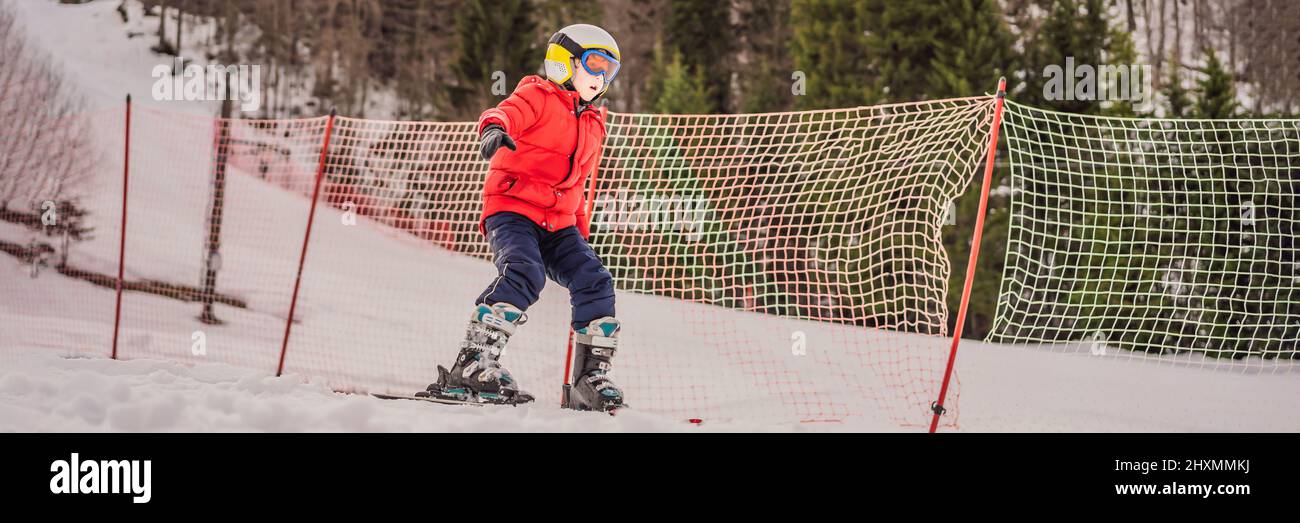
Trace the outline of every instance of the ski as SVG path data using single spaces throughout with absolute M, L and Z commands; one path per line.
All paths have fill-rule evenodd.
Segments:
M 431 396 L 401 395 L 377 393 L 370 393 L 374 397 L 386 400 L 411 400 L 450 405 L 481 406 L 491 404 L 472 400 L 465 399 L 443 398 Z

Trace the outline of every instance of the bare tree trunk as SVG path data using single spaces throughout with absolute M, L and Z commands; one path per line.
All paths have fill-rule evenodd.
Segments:
M 176 43 L 176 52 L 177 56 L 183 56 L 182 45 L 183 18 L 184 14 L 181 6 L 177 6 Z
M 1209 7 L 1205 4 L 1206 0 L 1195 0 L 1193 5 L 1194 27 L 1194 32 L 1196 41 L 1202 41 L 1208 37 L 1209 29 L 1212 25 L 1210 21 L 1212 14 Z
M 168 4 L 166 0 L 161 1 L 160 14 L 160 19 L 158 33 L 159 38 L 158 49 L 166 49 L 166 43 L 165 38 L 166 30 L 167 8 Z
M 275 85 L 274 90 L 276 95 L 277 109 L 280 117 L 286 116 L 286 107 L 284 91 L 285 76 L 284 72 L 285 66 L 283 60 L 277 60 L 275 67 Z
M 218 42 L 218 46 L 224 43 L 225 47 L 223 52 L 222 61 L 228 64 L 238 61 L 235 55 L 234 44 L 235 34 L 238 30 L 239 24 L 239 11 L 228 1 L 225 5 L 225 12 L 221 22 L 224 28 L 223 33 L 225 42 Z
M 1240 15 L 1238 6 L 1227 6 L 1225 15 L 1228 19 L 1227 25 L 1226 29 L 1229 35 L 1229 66 L 1233 72 L 1239 71 L 1240 64 L 1238 59 L 1237 42 L 1241 26 L 1240 19 Z
M 1155 36 L 1156 32 L 1156 25 L 1154 21 L 1154 12 L 1151 4 L 1152 0 L 1142 0 L 1141 6 L 1143 23 L 1145 28 L 1145 42 L 1147 50 L 1146 54 L 1153 67 L 1153 82 L 1154 88 L 1161 88 L 1164 77 L 1162 69 L 1163 61 L 1163 50 L 1158 47 Z

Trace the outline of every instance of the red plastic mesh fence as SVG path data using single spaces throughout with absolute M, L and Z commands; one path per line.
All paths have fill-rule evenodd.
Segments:
M 615 277 L 624 332 L 613 375 L 636 408 L 672 416 L 781 422 L 810 421 L 923 427 L 942 378 L 946 352 L 948 261 L 939 238 L 948 210 L 983 165 L 993 110 L 992 96 L 835 110 L 741 115 L 609 114 L 609 133 L 595 178 L 591 243 Z M 136 107 L 132 122 L 130 180 L 119 357 L 221 362 L 276 372 L 315 183 L 320 174 L 319 196 L 283 371 L 319 377 L 338 390 L 408 392 L 421 389 L 455 356 L 474 299 L 496 274 L 477 224 L 485 169 L 472 123 L 388 122 L 337 117 L 321 164 L 328 117 L 294 120 L 229 120 Z M 3 277 L 6 313 L 23 313 L 21 335 L 0 337 L 0 347 L 47 346 L 106 355 L 111 332 L 121 204 L 123 112 L 114 109 L 78 117 L 87 130 L 87 180 L 75 202 L 95 228 L 94 237 L 71 243 L 64 277 L 29 276 L 29 263 L 6 263 Z M 558 403 L 568 331 L 568 294 L 551 283 L 507 349 L 503 362 L 542 403 Z M 3 240 L 19 244 L 33 229 L 2 221 Z M 35 192 L 22 201 L 74 200 Z M 955 423 L 955 393 L 947 405 Z

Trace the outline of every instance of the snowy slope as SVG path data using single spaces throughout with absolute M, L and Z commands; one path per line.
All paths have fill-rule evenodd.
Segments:
M 439 407 L 420 402 L 384 401 L 363 396 L 336 394 L 320 383 L 301 382 L 297 376 L 275 379 L 254 371 L 217 364 L 190 366 L 153 360 L 66 359 L 48 352 L 30 352 L 0 372 L 0 430 L 43 431 L 426 431 L 447 432 L 469 431 L 554 432 L 684 431 L 709 429 L 630 411 L 616 418 L 598 415 L 582 415 L 551 408 L 530 407 L 506 408 Z M 731 425 L 731 429 L 762 430 L 758 427 Z
M 466 408 L 378 400 L 363 396 L 334 393 L 320 381 L 310 382 L 297 375 L 274 379 L 261 372 L 214 363 L 187 365 L 154 360 L 113 361 L 101 358 L 66 358 L 52 350 L 5 351 L 0 368 L 0 431 L 598 431 L 901 430 L 897 427 L 860 424 L 779 424 L 708 420 L 698 427 L 665 416 L 629 411 L 615 418 L 562 411 L 552 406 Z M 965 394 L 960 431 L 1300 431 L 1293 399 L 1297 392 L 1295 375 L 1255 375 L 1073 355 L 971 343 L 960 358 Z
M 722 430 L 917 430 L 928 422 L 926 406 L 936 397 L 948 349 L 947 339 L 772 317 L 652 296 L 619 293 L 618 310 L 626 325 L 615 377 L 639 411 L 614 419 L 556 409 L 567 331 L 567 296 L 550 284 L 506 354 L 507 365 L 541 401 L 527 408 L 471 409 L 384 401 L 332 391 L 409 391 L 423 387 L 454 355 L 470 303 L 496 272 L 489 262 L 447 251 L 364 219 L 351 226 L 335 208 L 319 208 L 282 379 L 270 378 L 277 366 L 308 204 L 300 194 L 264 183 L 251 173 L 233 169 L 228 180 L 219 291 L 248 302 L 248 309 L 218 306 L 222 326 L 198 323 L 199 305 L 141 293 L 125 293 L 119 351 L 125 362 L 107 361 L 112 337 L 114 292 L 47 271 L 34 279 L 9 256 L 0 257 L 0 430 L 526 430 L 559 431 Z M 1121 354 L 962 342 L 947 429 L 987 431 L 1058 430 L 1300 430 L 1300 381 L 1292 366 L 1257 361 L 1228 366 L 1189 360 L 1131 361 Z M 200 282 L 210 166 L 206 160 L 212 132 L 208 106 L 170 103 L 137 111 L 132 132 L 132 178 L 126 276 L 192 284 Z M 92 44 L 103 60 L 83 57 L 86 48 L 41 36 L 41 45 L 77 66 L 78 78 L 108 106 L 92 115 L 102 159 L 85 202 L 96 228 L 95 239 L 75 247 L 72 264 L 113 274 L 117 267 L 121 160 L 119 92 L 149 84 L 147 42 L 122 39 L 111 1 L 66 7 L 49 2 L 20 2 L 32 28 L 68 24 L 82 44 Z M 0 239 L 24 242 L 31 233 L 0 222 Z M 196 334 L 204 340 L 205 354 L 193 354 Z M 696 429 L 681 420 L 699 417 L 707 421 Z M 797 335 L 807 354 L 791 350 Z M 124 65 L 141 71 L 119 75 Z
M 125 95 L 132 94 L 135 102 L 187 113 L 213 115 L 219 108 L 219 102 L 155 101 L 150 94 L 156 79 L 150 75 L 156 65 L 172 66 L 172 57 L 153 54 L 149 47 L 157 42 L 157 17 L 144 18 L 141 6 L 136 2 L 129 3 L 131 21 L 125 25 L 116 11 L 119 1 L 101 1 L 75 5 L 42 0 L 1 0 L 14 10 L 22 22 L 22 28 L 29 40 L 58 61 L 66 75 L 76 83 L 91 107 L 116 106 L 123 103 Z M 190 42 L 199 42 L 207 38 L 210 27 L 202 25 L 187 25 L 185 38 Z M 197 53 L 187 52 L 187 58 L 202 59 Z M 138 34 L 128 40 L 128 33 Z
M 446 362 L 454 351 L 438 340 L 454 340 L 464 320 L 460 315 L 444 318 L 394 313 L 358 320 L 355 312 L 432 308 L 437 300 L 465 302 L 494 272 L 488 263 L 443 251 L 369 225 L 342 227 L 334 210 L 323 210 L 317 233 L 322 243 L 350 246 L 332 257 L 320 254 L 305 278 L 303 305 L 287 365 L 290 372 L 316 376 L 316 385 L 264 378 L 275 365 L 283 316 L 270 311 L 221 309 L 228 325 L 212 329 L 195 323 L 196 306 L 128 292 L 121 351 L 125 357 L 188 361 L 193 368 L 160 362 L 142 364 L 48 357 L 83 353 L 104 356 L 111 330 L 112 291 L 54 275 L 28 278 L 25 267 L 2 263 L 5 298 L 0 298 L 0 350 L 6 363 L 0 382 L 0 404 L 6 405 L 0 428 L 24 430 L 264 430 L 455 430 L 462 427 L 496 430 L 675 430 L 686 417 L 704 417 L 710 429 L 906 430 L 885 409 L 904 409 L 892 394 L 905 384 L 890 383 L 878 370 L 844 361 L 845 341 L 878 338 L 862 351 L 888 354 L 892 342 L 943 354 L 947 340 L 795 321 L 678 302 L 660 297 L 619 294 L 619 308 L 631 318 L 626 335 L 636 349 L 621 355 L 618 376 L 635 403 L 657 413 L 630 425 L 585 425 L 580 414 L 558 413 L 547 397 L 559 379 L 565 303 L 563 290 L 549 287 L 509 351 L 510 365 L 544 402 L 528 410 L 547 414 L 443 412 L 448 408 L 418 405 L 429 418 L 416 423 L 380 420 L 409 418 L 411 406 L 332 394 L 327 387 L 355 388 L 378 383 L 409 390 L 432 375 L 434 363 Z M 1163 363 L 1040 348 L 998 346 L 966 341 L 957 364 L 961 395 L 958 430 L 1300 430 L 1300 415 L 1291 400 L 1300 390 L 1300 379 L 1270 364 L 1254 363 L 1257 373 L 1173 360 Z M 742 340 L 727 345 L 692 347 L 683 328 L 692 316 L 708 318 Z M 256 406 L 224 398 L 256 398 L 302 412 L 288 417 L 318 424 L 272 425 L 238 409 Z M 844 416 L 837 423 L 797 423 L 819 405 L 801 406 L 791 400 L 838 405 Z M 196 358 L 188 353 L 193 330 L 208 330 L 208 355 Z M 807 334 L 808 356 L 791 355 L 785 334 L 796 330 Z M 787 397 L 795 388 L 774 384 L 778 365 L 788 370 L 784 378 L 801 380 L 804 397 Z M 105 374 L 88 382 L 131 392 L 107 394 L 98 389 L 84 390 L 86 374 Z M 160 400 L 138 407 L 142 398 L 187 397 L 180 407 Z M 247 368 L 232 376 L 223 360 Z M 320 289 L 352 290 L 354 294 L 338 296 Z M 114 420 L 115 412 L 147 420 Z M 230 377 L 189 382 L 194 375 Z M 152 408 L 165 412 L 143 416 L 136 410 Z M 473 421 L 473 416 L 490 416 L 491 422 Z M 347 418 L 348 408 L 366 413 Z M 356 400 L 368 406 L 343 408 Z M 911 426 L 925 420 L 913 414 Z

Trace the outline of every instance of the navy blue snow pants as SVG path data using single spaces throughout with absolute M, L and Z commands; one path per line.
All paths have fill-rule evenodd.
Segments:
M 502 212 L 491 216 L 484 222 L 498 272 L 498 276 L 479 297 L 477 303 L 494 304 L 504 302 L 525 310 L 538 300 L 547 277 L 569 290 L 572 309 L 571 323 L 574 330 L 586 327 L 593 319 L 615 315 L 615 298 L 611 275 L 575 226 L 550 232 L 540 227 L 524 216 L 509 212 Z

